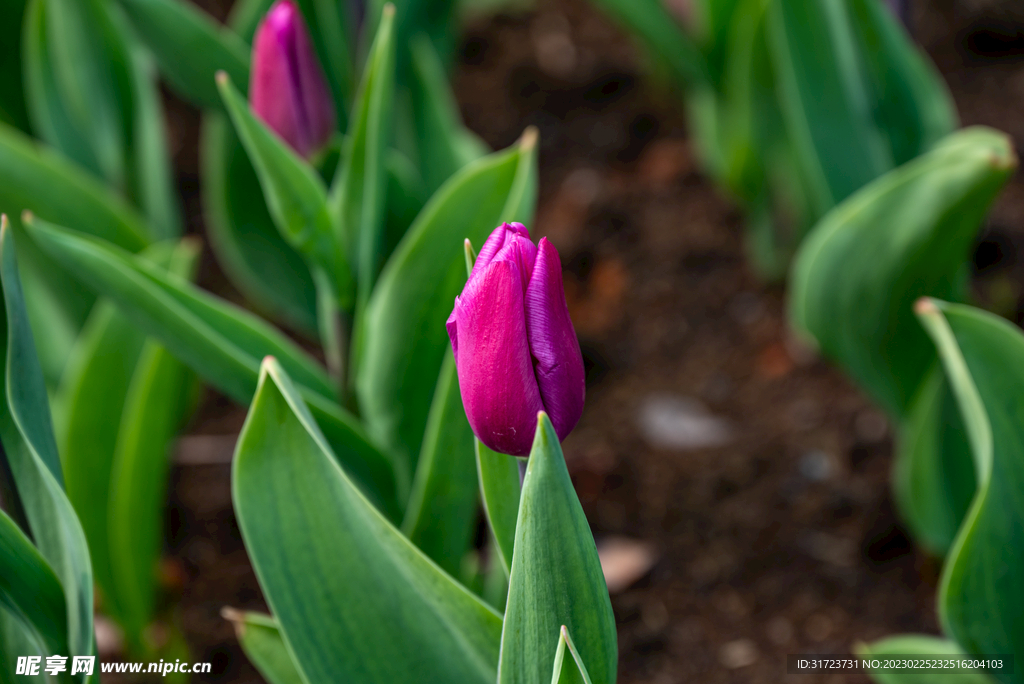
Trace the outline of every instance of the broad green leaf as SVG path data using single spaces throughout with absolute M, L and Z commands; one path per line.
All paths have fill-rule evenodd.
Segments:
M 22 530 L 4 511 L 0 509 L 0 608 L 4 608 L 19 621 L 22 629 L 31 632 L 50 653 L 68 653 L 67 631 L 67 615 L 64 593 L 59 581 L 46 561 Z
M 777 87 L 781 107 L 818 215 L 823 215 L 833 206 L 893 167 L 894 162 L 883 135 L 873 120 L 872 103 L 846 3 L 823 0 L 809 0 L 805 2 L 771 2 L 769 9 L 768 34 L 778 81 Z
M 59 400 L 66 413 L 58 438 L 68 497 L 75 509 L 89 543 L 95 577 L 116 614 L 120 612 L 111 569 L 108 539 L 108 503 L 111 493 L 111 469 L 128 388 L 143 345 L 143 336 L 133 323 L 119 313 L 111 302 L 100 301 L 85 326 L 72 353 L 59 390 Z
M 709 77 L 707 65 L 701 52 L 659 0 L 598 0 L 597 4 L 615 19 L 630 29 L 639 38 L 638 42 L 668 69 L 669 73 L 680 82 L 689 86 L 698 86 L 707 82 Z
M 969 654 L 1012 654 L 1024 643 L 1024 451 L 1024 430 L 1020 427 L 1024 409 L 1024 337 L 1019 328 L 994 315 L 968 306 L 924 299 L 916 307 L 919 318 L 936 344 L 948 379 L 959 404 L 972 448 L 978 484 L 976 495 L 943 566 L 938 598 L 939 615 L 944 630 Z M 1005 676 L 1007 682 L 1024 682 L 1024 672 Z
M 162 518 L 170 460 L 169 448 L 172 438 L 182 424 L 182 395 L 187 391 L 190 377 L 181 364 L 156 342 L 148 341 L 142 351 L 125 400 L 116 449 L 108 474 L 111 493 L 107 510 L 110 562 L 120 620 L 129 641 L 139 648 L 141 634 L 154 616 L 157 566 L 162 545 Z
M 88 143 L 102 176 L 110 185 L 127 194 L 129 171 L 127 164 L 131 125 L 131 91 L 130 58 L 127 45 L 111 19 L 108 6 L 99 0 L 41 0 L 45 5 L 43 28 L 46 38 L 44 46 L 53 72 L 52 77 L 61 108 L 79 136 Z
M 162 515 L 169 469 L 171 440 L 186 418 L 182 412 L 188 408 L 187 397 L 193 378 L 180 363 L 155 341 L 147 340 L 138 355 L 132 376 L 121 403 L 123 411 L 117 424 L 117 440 L 106 472 L 109 495 L 101 499 L 109 502 L 106 508 L 107 546 L 112 582 L 109 593 L 117 607 L 117 617 L 136 653 L 142 651 L 142 634 L 154 615 L 157 567 L 162 542 Z M 184 240 L 168 254 L 166 268 L 169 275 L 187 280 L 194 279 L 199 244 Z
M 273 358 L 264 362 L 258 388 L 237 445 L 232 478 L 234 505 L 246 546 L 269 605 L 307 682 L 356 681 L 367 684 L 494 682 L 502 618 L 423 555 L 363 497 L 341 469 L 293 384 Z
M 924 382 L 917 398 L 910 408 L 908 417 L 900 431 L 900 443 L 893 466 L 893 493 L 899 509 L 918 543 L 939 557 L 944 556 L 951 545 L 975 493 L 976 481 L 970 447 L 955 399 L 937 363 Z
M 502 636 L 498 684 L 545 684 L 550 681 L 555 658 L 552 642 L 563 625 L 574 635 L 581 659 L 594 681 L 614 684 L 617 670 L 617 639 L 614 616 L 592 533 L 570 479 L 556 433 L 546 414 L 541 413 L 525 476 L 516 532 L 509 591 Z
M 283 141 L 255 116 L 242 96 L 231 84 L 226 74 L 220 73 L 217 78 L 225 106 L 256 170 L 270 212 L 281 234 L 290 245 L 306 257 L 314 270 L 318 267 L 328 270 L 336 284 L 334 290 L 336 306 L 349 310 L 353 301 L 352 271 L 349 262 L 352 253 L 343 254 L 333 232 L 327 202 L 327 190 L 318 174 Z
M 36 135 L 74 162 L 99 178 L 103 178 L 103 170 L 87 135 L 82 132 L 72 113 L 67 111 L 55 77 L 55 69 L 49 45 L 50 39 L 47 27 L 48 4 L 46 0 L 28 0 L 23 35 L 23 59 L 25 98 L 33 130 Z
M 15 220 L 10 223 L 15 233 L 19 268 L 31 324 L 34 330 L 45 330 L 47 334 L 36 338 L 37 351 L 48 388 L 55 389 L 59 383 L 68 359 L 81 330 L 96 301 L 95 295 L 46 255 L 40 251 L 21 227 L 19 221 Z
M 886 4 L 877 0 L 848 0 L 850 23 L 863 63 L 876 120 L 887 140 L 895 165 L 907 162 L 953 131 L 958 125 L 956 110 L 951 95 L 937 70 L 913 41 L 899 20 Z
M 857 644 L 854 650 L 858 657 L 875 658 L 884 659 L 893 656 L 919 655 L 925 658 L 959 658 L 968 655 L 954 642 L 938 637 L 927 635 L 908 634 L 889 637 L 869 644 Z M 878 684 L 994 684 L 995 680 L 982 673 L 953 673 L 872 672 L 869 676 Z
M 825 354 L 838 362 L 862 387 L 894 417 L 903 418 L 935 359 L 933 347 L 911 312 L 912 303 L 923 294 L 954 300 L 963 297 L 962 269 L 978 229 L 994 197 L 1017 165 L 1008 137 L 990 129 L 974 127 L 952 134 L 932 151 L 874 181 L 829 213 L 806 239 L 793 266 L 789 308 L 794 325 L 812 336 Z
M 357 420 L 334 402 L 334 390 L 322 367 L 276 330 L 257 317 L 186 282 L 165 275 L 151 265 L 100 242 L 42 222 L 36 222 L 28 229 L 39 245 L 97 291 L 114 302 L 140 329 L 159 340 L 168 351 L 225 394 L 242 403 L 250 400 L 257 384 L 260 359 L 273 354 L 302 384 L 304 396 L 331 443 L 338 448 L 339 455 L 349 459 L 343 465 L 390 516 L 396 513 L 392 467 L 383 455 L 369 442 Z
M 271 616 L 258 613 L 225 608 L 222 612 L 223 616 L 232 622 L 238 640 L 249 659 L 269 684 L 305 684 L 305 680 L 296 666 L 281 634 L 278 624 Z
M 229 29 L 219 27 L 196 7 L 182 0 L 117 0 L 141 38 L 155 56 L 164 75 L 178 93 L 198 106 L 219 109 L 221 101 L 214 82 L 214 74 L 221 70 L 227 72 L 233 82 L 247 85 L 249 81 L 248 56 L 249 50 L 245 42 Z
M 496 555 L 507 577 L 511 571 L 516 530 L 516 523 L 518 518 L 521 493 L 519 469 L 516 457 L 495 452 L 478 440 L 474 439 L 479 485 L 485 511 L 495 542 Z
M 24 681 L 23 677 L 16 675 L 18 657 L 31 656 L 45 657 L 49 649 L 40 644 L 40 639 L 33 633 L 25 628 L 23 622 L 0 605 L 0 684 L 19 684 Z
M 354 365 L 357 394 L 368 430 L 378 442 L 412 465 L 418 453 L 444 352 L 450 344 L 444 324 L 465 281 L 463 242 L 466 238 L 479 245 L 503 221 L 528 221 L 532 215 L 536 194 L 535 130 L 529 129 L 517 148 L 489 155 L 463 168 L 440 188 L 428 202 L 384 268 L 357 333 Z
M 567 628 L 562 626 L 559 633 L 551 684 L 593 684 L 581 657 L 572 640 Z
M 275 225 L 264 200 L 261 185 L 247 154 L 224 115 L 209 112 L 204 118 L 201 137 L 202 192 L 211 244 L 222 266 L 234 285 L 259 309 L 306 333 L 317 332 L 316 297 L 315 287 L 308 267 L 301 255 L 284 240 Z
M 417 131 L 417 150 L 428 191 L 432 193 L 457 171 L 470 162 L 486 154 L 487 150 L 484 144 L 465 129 L 443 65 L 432 43 L 426 36 L 421 34 L 415 38 L 411 46 L 412 70 L 411 88 L 413 99 L 412 103 Z
M 473 446 L 474 438 L 463 407 L 453 355 L 449 351 L 445 357 L 438 379 L 416 472 L 401 531 L 422 551 L 452 576 L 458 576 L 464 557 L 468 550 L 475 530 L 478 498 Z
M 360 309 L 370 295 L 382 261 L 386 190 L 385 154 L 391 133 L 395 79 L 395 58 L 394 7 L 389 5 L 384 8 L 382 18 L 369 53 L 349 122 L 348 132 L 331 191 L 330 203 L 337 239 L 351 259 L 357 277 Z
M 0 394 L 0 439 L 23 506 L 32 537 L 39 552 L 53 570 L 63 589 L 67 609 L 66 626 L 68 649 L 73 655 L 88 655 L 93 653 L 92 611 L 93 607 L 92 573 L 87 544 L 79 522 L 62 488 L 62 475 L 52 430 L 48 400 L 33 342 L 19 280 L 12 235 L 3 217 L 0 221 L 0 281 L 2 285 L 5 314 L 0 332 L 0 351 L 5 363 L 3 390 Z
M 62 224 L 86 234 L 94 235 L 128 250 L 137 251 L 149 243 L 148 230 L 142 218 L 122 200 L 111 193 L 97 181 L 54 152 L 41 148 L 28 138 L 8 127 L 0 125 L 0 211 L 17 217 L 27 210 L 42 219 Z

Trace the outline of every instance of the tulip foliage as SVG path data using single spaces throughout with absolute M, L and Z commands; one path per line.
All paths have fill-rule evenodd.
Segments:
M 956 127 L 957 118 L 950 94 L 932 65 L 911 40 L 884 0 L 696 0 L 685 22 L 672 15 L 661 0 L 595 0 L 598 4 L 633 31 L 670 78 L 684 88 L 690 123 L 705 169 L 747 212 L 748 250 L 754 265 L 766 278 L 781 278 L 804 237 L 825 214 L 864 185 L 927 150 Z
M 176 0 L 117 0 L 114 22 L 153 54 L 171 85 L 205 107 L 204 180 L 218 254 L 255 307 L 320 340 L 323 363 L 263 318 L 194 286 L 195 242 L 157 242 L 132 223 L 116 223 L 120 202 L 95 181 L 81 182 L 90 195 L 70 196 L 67 213 L 25 213 L 17 237 L 99 299 L 82 329 L 55 400 L 65 438 L 53 438 L 45 385 L 26 317 L 9 228 L 2 239 L 8 361 L 3 442 L 14 477 L 3 494 L 13 513 L 3 519 L 2 564 L 3 643 L 32 652 L 92 653 L 92 575 L 131 640 L 143 634 L 154 609 L 153 576 L 168 442 L 191 407 L 193 375 L 250 409 L 236 448 L 231 487 L 240 528 L 272 615 L 226 610 L 253 662 L 270 682 L 615 682 L 617 654 L 614 618 L 593 538 L 571 484 L 559 443 L 579 420 L 584 396 L 582 359 L 563 294 L 559 256 L 546 240 L 534 246 L 525 227 L 537 201 L 536 131 L 528 130 L 513 148 L 490 154 L 461 126 L 444 78 L 445 29 L 434 26 L 415 3 L 375 7 L 363 18 L 334 3 L 242 2 L 226 30 Z M 485 561 L 473 545 L 480 501 L 493 539 Z M 108 232 L 82 230 L 73 210 L 76 202 Z M 361 74 L 355 70 L 358 18 L 367 41 Z M 24 588 L 35 582 L 46 601 L 26 604 Z M 404 125 L 420 144 L 396 145 Z M 514 356 L 519 374 L 494 372 Z M 519 303 L 513 317 L 494 298 Z M 510 232 L 515 254 L 497 249 Z M 493 438 L 511 430 L 518 438 L 510 444 Z M 473 244 L 482 249 L 475 271 Z

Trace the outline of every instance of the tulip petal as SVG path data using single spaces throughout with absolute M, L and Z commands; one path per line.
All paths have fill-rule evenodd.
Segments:
M 335 128 L 335 113 L 332 95 L 305 24 L 300 17 L 295 24 L 293 43 L 295 62 L 297 69 L 297 83 L 303 107 L 305 129 L 308 137 L 309 153 L 313 152 L 333 135 Z
M 532 444 L 537 411 L 544 409 L 535 378 L 528 342 L 520 270 L 512 262 L 500 261 L 491 264 L 467 285 L 463 293 L 456 301 L 454 315 L 458 346 L 457 367 L 461 393 L 468 420 L 478 438 L 493 451 L 518 456 L 528 455 Z
M 543 237 L 539 245 L 533 276 L 528 284 L 525 301 L 526 324 L 537 383 L 544 406 L 560 439 L 564 439 L 575 426 L 582 414 L 585 395 L 585 377 L 582 356 L 565 298 L 560 261 L 557 250 Z
M 270 11 L 256 33 L 253 48 L 253 61 L 250 85 L 250 100 L 253 110 L 262 120 L 294 149 L 304 154 L 295 87 L 292 76 L 292 70 L 288 68 L 291 57 L 287 35 L 297 9 L 289 2 L 281 2 Z
M 532 276 L 537 255 L 537 247 L 529 238 L 519 235 L 515 235 L 507 241 L 491 262 L 492 264 L 499 261 L 507 261 L 516 265 L 519 270 L 524 295 L 528 284 Z
M 503 224 L 494 229 L 481 248 L 479 252 L 469 277 L 470 281 L 489 264 L 509 241 L 520 235 L 529 241 L 529 233 L 523 224 L 514 222 Z

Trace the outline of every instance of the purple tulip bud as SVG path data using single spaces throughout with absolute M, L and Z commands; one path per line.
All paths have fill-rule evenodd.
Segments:
M 279 135 L 300 155 L 307 158 L 326 144 L 332 135 L 335 127 L 335 112 L 332 97 L 300 11 L 292 0 L 279 0 L 271 8 L 259 26 L 254 37 L 249 95 L 253 112 Z
M 560 439 L 564 439 L 577 423 L 582 413 L 585 393 L 584 367 L 578 341 L 569 314 L 563 287 L 560 260 L 556 249 L 545 239 L 534 245 L 526 228 L 520 223 L 503 224 L 494 230 L 481 249 L 462 294 L 458 296 L 447 326 L 455 357 L 463 403 L 470 424 L 477 437 L 493 451 L 518 456 L 529 455 L 540 410 L 547 412 Z

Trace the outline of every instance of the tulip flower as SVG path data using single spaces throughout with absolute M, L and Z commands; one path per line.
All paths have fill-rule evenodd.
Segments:
M 332 136 L 335 126 L 335 112 L 332 97 L 300 11 L 292 0 L 279 0 L 271 8 L 257 29 L 253 44 L 251 76 L 249 95 L 253 112 L 291 146 L 300 155 L 307 158 L 322 148 Z
M 518 456 L 529 455 L 540 410 L 546 411 L 560 439 L 564 439 L 577 423 L 583 410 L 585 390 L 584 370 L 581 352 L 565 299 L 558 253 L 545 238 L 535 246 L 522 223 L 506 223 L 494 230 L 481 249 L 461 295 L 457 297 L 447 327 L 455 357 L 461 395 L 468 420 L 476 436 L 493 451 Z

